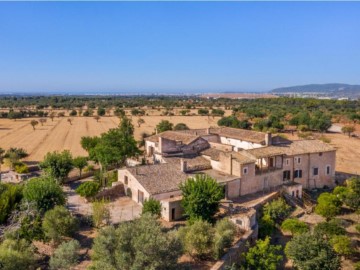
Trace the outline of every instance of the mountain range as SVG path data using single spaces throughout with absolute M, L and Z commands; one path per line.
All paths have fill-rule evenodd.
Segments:
M 272 93 L 284 94 L 285 93 L 298 93 L 302 94 L 307 93 L 316 93 L 325 94 L 331 96 L 342 96 L 351 97 L 360 95 L 360 85 L 354 85 L 339 83 L 330 83 L 326 84 L 313 84 L 285 87 L 277 88 L 270 91 Z

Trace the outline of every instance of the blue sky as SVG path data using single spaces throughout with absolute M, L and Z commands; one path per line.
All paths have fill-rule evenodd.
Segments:
M 0 2 L 0 93 L 11 92 L 81 92 L 100 91 L 151 92 L 170 91 L 174 92 L 253 91 L 268 90 L 277 87 L 301 84 L 337 82 L 360 84 L 360 2 L 168 2 Z

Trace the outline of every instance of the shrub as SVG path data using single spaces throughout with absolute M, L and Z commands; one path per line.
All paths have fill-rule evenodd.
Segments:
M 161 203 L 157 200 L 152 198 L 148 198 L 150 199 L 144 201 L 142 210 L 142 214 L 149 213 L 154 216 L 159 217 L 161 216 Z
M 100 184 L 97 182 L 89 181 L 83 183 L 76 188 L 76 193 L 83 197 L 90 198 L 88 197 L 92 197 L 96 195 L 100 189 Z
M 50 269 L 54 270 L 58 270 L 69 269 L 73 266 L 77 264 L 79 260 L 79 253 L 80 245 L 78 241 L 74 240 L 70 240 L 70 241 L 62 243 L 58 247 L 54 252 L 50 259 L 49 266 L 50 264 Z
M 178 232 L 179 238 L 182 242 L 184 250 L 187 253 L 191 256 L 197 258 L 201 258 L 208 257 L 212 253 L 213 245 L 213 240 L 214 230 L 211 225 L 211 224 L 205 221 L 201 220 L 193 221 L 193 224 L 180 228 Z
M 182 123 L 179 123 L 175 125 L 173 129 L 176 130 L 189 130 L 189 128 L 186 124 Z
M 355 227 L 355 228 L 359 234 L 360 232 L 360 224 L 357 224 Z
M 346 234 L 346 230 L 342 227 L 340 225 L 338 220 L 333 219 L 333 220 L 326 222 L 322 222 L 317 224 L 314 229 L 314 233 L 317 234 L 318 234 L 323 237 L 325 236 L 326 237 L 329 239 L 334 236 L 339 235 L 344 235 Z
M 219 259 L 224 253 L 224 249 L 229 247 L 231 246 L 233 241 L 236 234 L 236 225 L 228 219 L 222 219 L 217 222 L 215 226 L 214 246 L 213 249 L 214 258 Z
M 354 249 L 352 245 L 351 239 L 347 236 L 343 235 L 337 235 L 331 238 L 330 241 L 331 245 L 332 245 L 335 252 L 341 255 L 346 256 L 350 255 L 354 253 Z
M 253 269 L 257 269 L 276 270 L 279 264 L 283 257 L 280 253 L 281 249 L 282 249 L 280 245 L 275 246 L 270 244 L 270 239 L 271 238 L 267 237 L 263 240 L 257 240 L 255 246 L 250 248 L 248 252 L 245 255 L 245 269 L 251 270 Z
M 340 200 L 336 195 L 327 192 L 323 192 L 318 198 L 318 203 L 315 209 L 315 212 L 320 215 L 326 218 L 326 219 L 330 219 L 334 217 L 338 214 L 340 213 L 341 207 L 342 204 Z
M 355 263 L 354 268 L 355 266 L 355 270 L 360 270 L 360 262 L 356 262 L 358 263 Z
M 5 239 L 0 245 L 0 268 L 6 270 L 12 270 L 29 269 L 27 270 L 35 269 L 34 248 L 24 239 L 19 240 Z
M 263 206 L 263 211 L 264 215 L 266 215 L 270 216 L 271 219 L 275 221 L 279 221 L 284 219 L 290 214 L 291 208 L 285 201 L 284 199 L 280 198 L 277 199 L 265 204 L 264 208 Z
M 297 235 L 293 237 L 291 241 L 288 242 L 285 248 L 285 253 L 287 257 L 293 261 L 294 265 L 300 269 L 305 270 L 321 270 L 325 269 L 332 270 L 338 270 L 340 267 L 340 261 L 338 257 L 334 251 L 329 243 L 320 236 L 316 235 L 312 235 L 308 233 L 304 233 L 306 234 Z
M 271 236 L 275 228 L 275 223 L 271 218 L 269 215 L 263 215 L 259 221 L 259 237 L 260 239 L 264 239 L 268 236 Z
M 71 236 L 75 232 L 77 225 L 76 220 L 66 208 L 62 206 L 56 206 L 55 208 L 46 212 L 44 218 L 42 226 L 46 237 L 50 238 L 52 240 L 56 243 L 60 242 L 61 238 L 65 236 Z
M 309 231 L 309 229 L 306 223 L 298 220 L 299 219 L 287 219 L 282 223 L 281 228 L 284 231 L 289 232 L 294 235 L 299 234 L 301 234 Z
M 16 207 L 20 202 L 22 198 L 22 191 L 21 186 L 17 185 L 7 184 L 0 184 L 0 222 L 1 224 L 7 221 L 11 213 Z
M 24 198 L 27 202 L 31 203 L 35 203 L 36 207 L 39 211 L 43 213 L 57 205 L 65 205 L 65 198 L 62 190 L 59 184 L 54 180 L 50 178 L 33 178 L 25 185 L 23 193 Z
M 94 240 L 91 257 L 93 263 L 90 268 L 92 270 L 115 269 L 165 269 L 178 269 L 177 261 L 182 252 L 180 243 L 174 233 L 168 233 L 164 231 L 155 217 L 148 214 L 146 214 L 133 221 L 120 223 L 119 227 L 116 229 L 112 226 L 102 228 Z
M 107 202 L 104 200 L 100 200 L 102 201 L 96 201 L 92 203 L 93 215 L 92 214 L 93 222 L 93 223 L 96 228 L 100 228 L 103 224 L 108 224 L 110 219 L 110 213 Z
M 20 174 L 24 174 L 29 173 L 29 169 L 27 165 L 21 162 L 15 165 L 15 172 Z

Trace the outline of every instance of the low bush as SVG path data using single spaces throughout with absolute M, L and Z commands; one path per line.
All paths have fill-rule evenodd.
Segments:
M 27 165 L 23 163 L 18 163 L 20 164 L 15 165 L 15 172 L 19 174 L 24 174 L 29 173 L 29 169 Z
M 281 229 L 286 232 L 290 232 L 292 235 L 301 234 L 309 231 L 309 228 L 305 222 L 300 221 L 297 219 L 286 219 L 281 225 Z
M 97 182 L 89 181 L 83 183 L 76 188 L 76 193 L 83 197 L 89 198 L 94 196 L 98 193 L 100 189 L 100 184 Z
M 144 201 L 142 210 L 142 214 L 149 213 L 156 216 L 156 217 L 160 217 L 161 215 L 161 203 L 157 200 L 152 198 L 148 198 L 150 199 Z
M 224 249 L 229 248 L 232 244 L 236 235 L 237 230 L 236 229 L 236 225 L 228 219 L 222 219 L 217 222 L 215 226 L 215 232 L 213 248 L 213 255 L 215 259 L 220 259 L 220 258 L 224 253 Z
M 70 240 L 70 241 L 62 243 L 58 247 L 54 252 L 53 256 L 51 256 L 49 264 L 50 265 L 50 269 L 55 270 L 69 269 L 73 266 L 77 264 L 79 260 L 79 253 L 80 245 L 78 241 L 74 240 Z

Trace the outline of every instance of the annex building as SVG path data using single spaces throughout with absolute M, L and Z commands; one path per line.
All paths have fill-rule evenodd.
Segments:
M 312 189 L 327 186 L 332 188 L 335 184 L 335 168 L 336 150 L 331 146 L 321 141 L 315 140 L 301 140 L 291 141 L 272 134 L 232 128 L 224 127 L 220 128 L 214 128 L 178 131 L 168 131 L 145 138 L 145 148 L 146 154 L 151 161 L 150 165 L 125 168 L 118 171 L 118 181 L 123 184 L 127 193 L 132 199 L 140 204 L 146 199 L 151 197 L 160 201 L 162 205 L 162 216 L 165 220 L 172 221 L 182 217 L 180 183 L 197 174 L 207 174 L 224 186 L 225 194 L 225 199 L 233 200 L 242 196 L 262 191 L 266 192 L 283 186 L 289 195 L 300 198 L 302 194 L 302 188 Z

